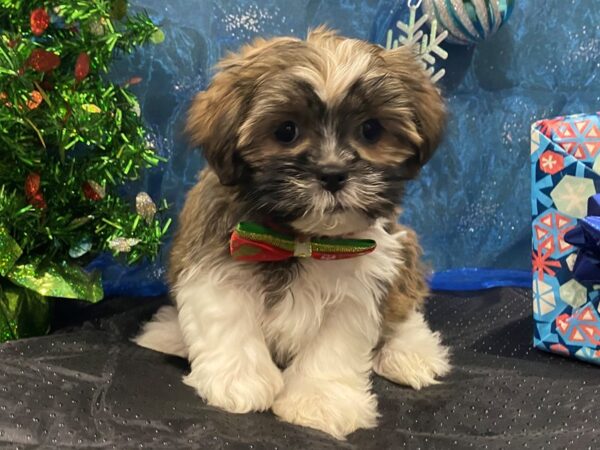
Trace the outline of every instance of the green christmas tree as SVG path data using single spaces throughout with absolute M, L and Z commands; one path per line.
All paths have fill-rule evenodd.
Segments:
M 124 200 L 118 193 L 119 186 L 138 177 L 143 169 L 161 162 L 148 142 L 136 98 L 128 91 L 128 85 L 141 81 L 136 76 L 123 86 L 107 79 L 108 68 L 118 54 L 130 52 L 143 43 L 163 41 L 163 34 L 144 13 L 128 14 L 126 0 L 0 0 L 0 341 L 44 333 L 49 327 L 49 299 L 66 298 L 97 302 L 103 297 L 100 277 L 82 269 L 92 258 L 104 251 L 123 254 L 129 263 L 155 255 L 170 222 L 159 219 L 161 210 L 146 193 L 140 191 L 134 203 Z

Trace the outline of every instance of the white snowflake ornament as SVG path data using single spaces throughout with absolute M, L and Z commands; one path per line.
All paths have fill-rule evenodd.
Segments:
M 408 0 L 407 2 L 409 9 L 409 20 L 408 25 L 399 20 L 396 25 L 400 32 L 398 39 L 393 39 L 393 29 L 387 31 L 386 49 L 390 49 L 397 48 L 400 44 L 412 47 L 415 52 L 421 59 L 426 70 L 433 82 L 439 81 L 445 74 L 445 69 L 435 70 L 436 56 L 441 59 L 446 60 L 449 54 L 439 46 L 448 37 L 448 33 L 445 29 L 441 34 L 437 35 L 438 24 L 435 18 L 430 19 L 429 15 L 424 13 L 416 22 L 416 13 L 421 4 L 422 0 L 413 3 L 413 0 Z M 428 21 L 430 24 L 430 29 L 429 34 L 425 33 L 421 29 Z

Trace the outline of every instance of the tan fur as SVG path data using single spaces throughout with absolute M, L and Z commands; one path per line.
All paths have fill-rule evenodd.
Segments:
M 298 74 L 305 75 L 312 84 L 320 98 L 325 102 L 331 105 L 339 103 L 352 84 L 369 71 L 372 60 L 372 46 L 363 41 L 348 39 L 342 39 L 331 31 L 322 26 L 309 33 L 307 40 L 308 45 L 316 47 L 321 52 L 325 52 L 328 56 L 312 75 L 307 69 L 298 70 Z
M 201 181 L 188 192 L 184 206 L 180 214 L 178 227 L 170 255 L 168 273 L 169 283 L 173 287 L 182 271 L 187 267 L 193 266 L 206 255 L 212 255 L 214 259 L 229 257 L 227 244 L 233 225 L 240 220 L 240 215 L 245 211 L 240 203 L 235 201 L 236 195 L 232 187 L 224 186 L 220 183 L 215 173 L 210 169 L 205 169 L 201 174 Z
M 390 287 L 389 294 L 383 301 L 381 306 L 383 322 L 382 329 L 382 341 L 388 334 L 394 330 L 395 325 L 405 320 L 412 311 L 421 309 L 429 293 L 428 285 L 425 279 L 425 268 L 422 262 L 422 251 L 418 242 L 418 238 L 414 230 L 400 224 L 394 224 L 392 234 L 395 234 L 402 247 L 402 253 L 401 258 L 403 263 L 399 268 L 399 274 L 394 285 Z
M 416 124 L 416 132 L 419 136 L 414 138 L 420 149 L 418 160 L 415 164 L 419 167 L 427 163 L 439 144 L 444 132 L 446 120 L 446 109 L 439 92 L 436 88 L 423 74 L 421 63 L 410 57 L 411 48 L 402 46 L 390 51 L 381 53 L 382 57 L 392 72 L 402 80 L 411 99 L 412 110 Z

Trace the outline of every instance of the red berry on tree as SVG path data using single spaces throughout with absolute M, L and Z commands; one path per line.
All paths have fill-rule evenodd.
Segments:
M 85 181 L 82 186 L 83 193 L 86 198 L 93 201 L 98 201 L 102 200 L 105 196 L 105 192 L 104 188 L 97 183 L 93 181 Z
M 89 74 L 90 66 L 90 60 L 89 56 L 85 53 L 80 53 L 76 61 L 74 74 L 77 81 L 81 81 Z
M 25 183 L 25 194 L 28 199 L 32 199 L 35 195 L 39 193 L 40 186 L 41 182 L 41 178 L 39 174 L 35 172 L 31 172 L 26 178 Z
M 42 103 L 43 99 L 43 98 L 40 92 L 36 90 L 33 90 L 30 95 L 30 97 L 26 104 L 27 107 L 31 110 L 35 109 Z
M 33 206 L 38 209 L 44 209 L 48 206 L 47 205 L 43 196 L 42 193 L 38 192 L 38 193 L 33 196 L 33 197 L 29 199 L 29 203 Z
M 59 56 L 54 53 L 41 49 L 37 48 L 32 51 L 27 61 L 27 66 L 28 66 L 39 72 L 49 72 L 59 66 L 61 61 Z
M 33 10 L 30 16 L 30 24 L 32 32 L 35 36 L 41 36 L 47 28 L 49 26 L 50 20 L 49 16 L 47 12 L 44 8 L 39 8 L 34 10 Z

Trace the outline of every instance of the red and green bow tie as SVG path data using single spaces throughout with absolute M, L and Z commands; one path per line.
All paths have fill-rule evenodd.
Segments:
M 263 262 L 270 261 L 279 261 L 294 257 L 305 258 L 311 257 L 320 260 L 336 260 L 356 257 L 370 253 L 376 248 L 376 242 L 369 239 L 310 238 L 302 239 L 289 236 L 252 222 L 240 222 L 232 233 L 230 241 L 230 252 L 234 259 L 241 261 Z

